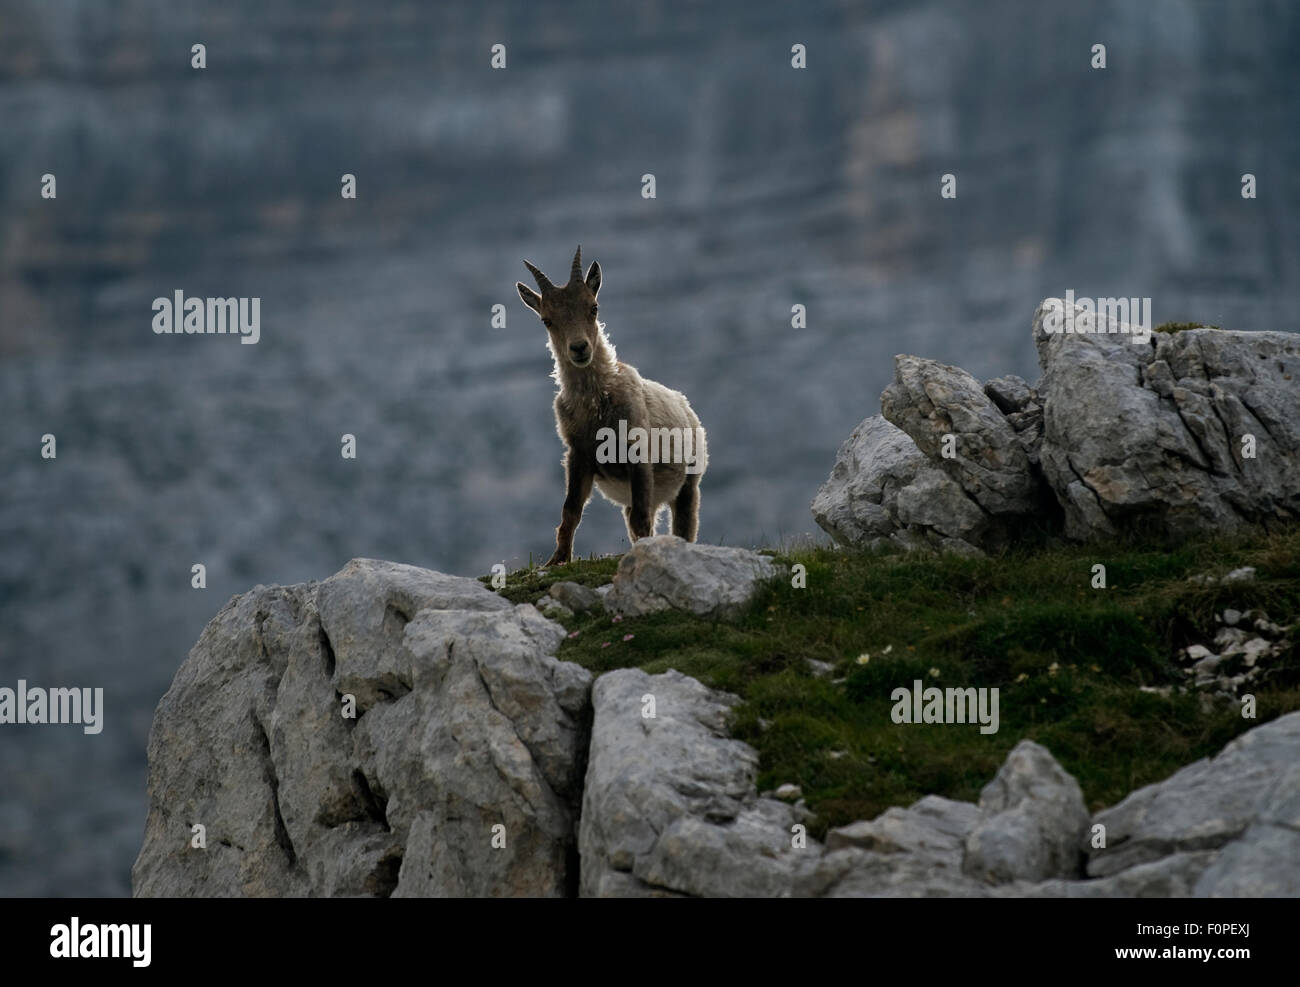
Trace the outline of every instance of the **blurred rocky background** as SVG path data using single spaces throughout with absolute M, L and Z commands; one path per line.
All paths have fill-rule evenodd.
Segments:
M 5 0 L 0 22 L 0 685 L 103 686 L 108 709 L 98 737 L 71 726 L 0 726 L 0 895 L 125 895 L 145 816 L 145 742 L 154 707 L 204 625 L 235 592 L 328 576 L 359 555 L 472 575 L 549 556 L 563 493 L 544 330 L 513 291 L 526 257 L 562 279 L 577 243 L 603 266 L 602 312 L 621 357 L 688 396 L 711 434 L 700 539 L 718 544 L 772 544 L 815 530 L 808 507 L 846 435 L 877 407 L 899 351 L 957 364 L 979 377 L 1038 374 L 1028 327 L 1044 296 L 1152 296 L 1155 321 L 1193 319 L 1246 330 L 1300 326 L 1300 7 L 1284 2 L 805 2 L 581 4 L 227 0 L 223 2 Z M 229 336 L 155 336 L 150 302 L 175 292 L 262 298 L 261 343 L 250 347 Z M 597 499 L 577 535 L 579 552 L 619 552 L 626 542 L 619 512 Z M 1259 199 L 1240 198 L 1242 173 L 1258 176 Z M 57 435 L 58 460 L 39 458 L 42 434 Z M 506 44 L 507 69 L 489 68 L 490 46 Z M 957 175 L 957 199 L 939 197 L 942 173 Z M 57 175 L 57 200 L 39 197 L 42 174 Z M 357 175 L 357 200 L 339 197 L 342 174 Z M 341 434 L 357 436 L 357 460 L 340 458 Z M 193 563 L 207 565 L 208 589 L 190 588 Z M 192 44 L 207 45 L 207 69 L 190 68 Z M 1092 44 L 1107 45 L 1107 69 L 1090 68 Z M 790 328 L 794 303 L 807 305 L 807 329 Z M 794 43 L 807 45 L 807 69 L 790 67 Z M 491 328 L 493 304 L 506 305 L 508 327 Z M 657 199 L 640 196 L 645 173 L 656 176 Z

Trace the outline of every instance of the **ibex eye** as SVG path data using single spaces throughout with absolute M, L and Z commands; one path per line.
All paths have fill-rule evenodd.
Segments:
M 596 316 L 598 312 L 598 306 L 592 305 L 590 312 L 591 316 Z
M 543 323 L 545 327 L 550 328 L 552 327 L 552 321 L 549 319 L 542 319 Z

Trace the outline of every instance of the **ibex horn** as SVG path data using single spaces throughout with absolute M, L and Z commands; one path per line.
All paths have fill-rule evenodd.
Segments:
M 571 272 L 570 283 L 582 281 L 581 248 L 579 244 L 574 258 Z
M 545 274 L 531 263 L 525 260 L 525 265 L 533 275 L 540 288 L 544 291 L 550 290 L 554 290 L 555 286 Z

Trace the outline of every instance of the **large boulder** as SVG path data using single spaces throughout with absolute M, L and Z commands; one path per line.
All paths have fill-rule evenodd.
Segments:
M 983 386 L 962 369 L 902 354 L 895 359 L 895 380 L 880 397 L 883 415 L 865 419 L 841 448 L 833 470 L 812 504 L 813 515 L 818 524 L 840 543 L 862 548 L 901 547 L 907 550 L 937 550 L 974 554 L 1006 544 L 1026 519 L 1050 518 L 1054 513 L 1037 467 L 1042 415 L 1036 392 L 1017 377 L 1000 378 Z
M 1005 894 L 1032 895 L 1041 881 L 1079 877 L 1082 857 L 1077 845 L 1089 821 L 1079 785 L 1044 748 L 1026 739 L 1013 749 L 993 780 L 984 788 L 978 805 L 928 795 L 907 809 L 892 808 L 875 818 L 829 831 L 825 841 L 825 855 L 802 860 L 794 892 L 799 896 L 830 897 L 985 897 Z M 1064 896 L 1070 881 L 1061 879 L 1057 893 Z
M 610 611 L 628 616 L 638 616 L 670 609 L 679 609 L 699 615 L 729 618 L 739 614 L 762 582 L 775 576 L 780 570 L 770 558 L 746 549 L 693 543 L 674 535 L 661 535 L 639 539 L 623 557 L 615 574 L 612 588 L 605 598 L 605 605 Z
M 929 796 L 907 809 L 893 808 L 874 819 L 829 831 L 823 853 L 801 858 L 793 893 L 798 896 L 863 897 L 897 896 L 1044 897 L 1300 897 L 1300 763 L 1300 713 L 1292 713 L 1240 735 L 1215 756 L 1186 767 L 1164 781 L 1139 790 L 1089 820 L 1077 782 L 1039 745 L 1022 740 L 984 791 L 978 806 Z
M 1091 539 L 1137 528 L 1177 536 L 1231 532 L 1300 518 L 1300 348 L 1300 337 L 1292 333 L 1191 329 L 1171 334 L 1155 332 L 1147 342 L 1123 332 L 1104 315 L 1076 308 L 1076 319 L 1096 329 L 1092 332 L 1048 332 L 1066 303 L 1049 298 L 1035 312 L 1033 331 L 1043 375 L 1044 425 L 1041 458 L 1043 472 L 1065 512 L 1065 532 L 1075 539 Z
M 758 758 L 752 747 L 727 736 L 727 715 L 739 700 L 674 671 L 652 676 L 638 669 L 623 669 L 599 676 L 592 690 L 594 714 L 579 834 L 582 895 L 591 897 L 690 896 L 729 897 L 751 896 L 782 897 L 791 894 L 794 871 L 802 855 L 816 855 L 821 848 L 810 839 L 804 849 L 794 848 L 798 811 L 781 801 L 756 796 L 755 781 Z
M 967 837 L 963 867 L 965 874 L 990 884 L 1002 884 L 1017 880 L 1034 881 L 1080 876 L 1082 858 L 1077 845 L 1089 825 L 1089 817 L 1078 782 L 1066 772 L 1045 748 L 1029 740 L 1021 740 L 1011 752 L 993 780 L 982 790 L 979 806 L 982 818 Z
M 564 895 L 576 888 L 575 825 L 585 751 L 590 675 L 551 656 L 565 633 L 530 606 L 514 607 L 475 581 L 388 563 L 357 559 L 325 583 L 258 588 L 236 597 L 210 622 L 159 705 L 149 739 L 149 810 L 143 847 L 133 870 L 134 893 L 138 896 Z
M 907 435 L 890 431 L 878 417 L 865 420 L 841 448 L 830 476 L 813 502 L 814 519 L 839 543 L 859 547 L 941 548 L 964 551 L 1002 547 L 1030 524 L 1086 541 L 1133 531 L 1177 537 L 1265 529 L 1300 518 L 1300 337 L 1293 333 L 1191 329 L 1173 333 L 1140 333 L 1102 313 L 1058 299 L 1046 299 L 1036 310 L 1031 328 L 1043 377 L 1033 386 L 1012 375 L 979 384 L 963 370 L 913 356 L 896 356 L 895 379 L 881 396 L 883 415 Z
M 1081 849 L 1088 855 L 1087 874 L 1098 877 L 1118 876 L 1144 866 L 1197 855 L 1202 863 L 1190 890 L 1196 897 L 1300 897 L 1300 715 L 1297 711 L 1253 729 L 1233 740 L 1216 756 L 1190 764 L 1162 782 L 1135 791 L 1117 805 L 1096 815 L 1093 824 L 1104 826 L 1105 848 L 1094 848 L 1090 839 L 1081 840 Z
M 874 549 L 893 546 L 910 550 L 931 549 L 978 553 L 976 544 L 987 527 L 988 517 L 951 477 L 930 462 L 906 433 L 878 415 L 864 420 L 840 448 L 834 468 L 812 503 L 814 520 L 839 543 L 859 548 Z
M 895 357 L 895 380 L 880 396 L 883 416 L 908 434 L 931 463 L 940 466 L 982 510 L 995 517 L 1016 517 L 1034 512 L 1038 505 L 1038 481 L 1015 429 L 974 378 L 964 370 L 914 356 L 902 355 Z

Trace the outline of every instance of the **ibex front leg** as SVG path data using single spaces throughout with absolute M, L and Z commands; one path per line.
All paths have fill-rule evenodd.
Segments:
M 580 522 L 585 505 L 591 494 L 594 477 L 594 472 L 583 457 L 576 457 L 570 449 L 565 458 L 567 492 L 562 511 L 562 520 L 556 531 L 556 549 L 546 566 L 565 564 L 571 560 L 574 534 Z
M 653 465 L 642 463 L 631 466 L 631 504 L 624 513 L 630 539 L 633 543 L 640 538 L 652 535 L 655 511 L 652 503 L 653 493 Z

